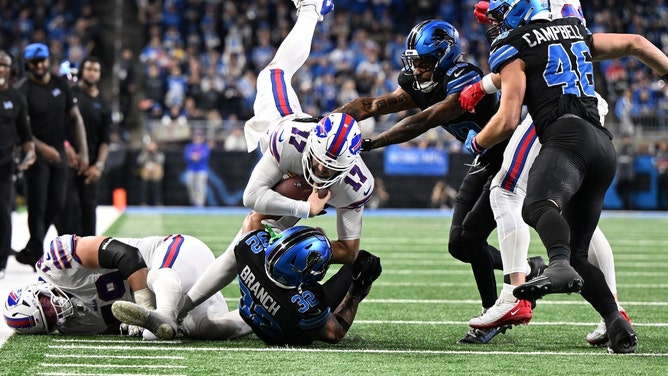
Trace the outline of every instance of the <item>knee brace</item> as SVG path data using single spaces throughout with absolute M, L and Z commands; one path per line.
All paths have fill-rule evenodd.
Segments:
M 138 249 L 134 247 L 121 242 L 112 238 L 107 238 L 100 245 L 98 252 L 99 263 L 101 267 L 111 269 L 118 269 L 124 279 L 126 279 L 136 271 L 147 267 Z

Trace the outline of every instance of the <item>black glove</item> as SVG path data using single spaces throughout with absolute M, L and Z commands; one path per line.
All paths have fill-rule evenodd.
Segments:
M 362 140 L 361 149 L 361 151 L 366 152 L 370 151 L 372 150 L 371 145 L 372 147 L 372 140 L 367 138 Z
M 360 250 L 356 259 L 352 265 L 352 284 L 349 290 L 350 294 L 364 298 L 369 293 L 372 283 L 380 276 L 382 269 L 379 256 L 377 257 L 364 250 Z

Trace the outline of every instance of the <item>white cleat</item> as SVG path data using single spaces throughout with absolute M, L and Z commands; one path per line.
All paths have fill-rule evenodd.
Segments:
M 134 303 L 126 301 L 115 301 L 112 306 L 112 313 L 117 319 L 126 324 L 139 326 L 149 330 L 160 340 L 171 340 L 176 334 L 176 330 L 177 326 L 175 320 L 169 318 L 163 314 L 156 311 L 152 311 Z
M 509 325 L 528 324 L 532 317 L 532 313 L 531 302 L 524 300 L 506 301 L 499 298 L 494 305 L 485 311 L 482 315 L 470 319 L 468 323 L 472 328 L 479 329 L 485 329 Z
M 334 4 L 333 0 L 293 0 L 293 2 L 300 13 L 305 6 L 313 6 L 315 10 L 318 15 L 319 21 L 323 20 L 325 15 L 334 10 Z

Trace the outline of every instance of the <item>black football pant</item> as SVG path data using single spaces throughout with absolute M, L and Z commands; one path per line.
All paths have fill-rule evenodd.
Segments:
M 13 169 L 14 164 L 11 155 L 0 157 L 0 270 L 5 269 L 11 248 L 12 227 L 11 216 L 14 196 Z
M 96 234 L 96 215 L 98 188 L 98 182 L 86 184 L 84 175 L 78 175 L 74 169 L 68 168 L 68 187 L 65 202 L 63 209 L 56 219 L 55 224 L 57 230 L 60 235 L 67 234 L 75 234 L 81 236 L 92 236 Z
M 472 269 L 483 307 L 488 308 L 494 305 L 498 297 L 494 269 L 502 270 L 502 262 L 499 250 L 487 243 L 487 238 L 496 227 L 496 223 L 489 201 L 489 189 L 492 179 L 499 169 L 488 166 L 472 166 L 462 182 L 456 196 L 449 236 L 448 250 L 451 255 L 461 261 L 471 264 Z
M 542 147 L 529 173 L 527 192 L 522 211 L 524 220 L 536 230 L 548 252 L 551 261 L 570 257 L 571 264 L 585 281 L 581 294 L 602 316 L 618 310 L 615 300 L 606 283 L 602 272 L 586 260 L 592 235 L 597 225 L 602 209 L 604 197 L 613 179 L 616 169 L 616 153 L 610 138 L 601 130 L 579 118 L 568 117 L 560 119 L 544 128 L 541 137 Z
M 26 251 L 37 259 L 43 252 L 43 242 L 48 229 L 62 209 L 64 204 L 67 179 L 67 163 L 65 153 L 61 149 L 61 163 L 51 164 L 38 154 L 37 160 L 25 173 L 27 192 L 28 223 L 30 234 L 30 238 L 26 246 Z

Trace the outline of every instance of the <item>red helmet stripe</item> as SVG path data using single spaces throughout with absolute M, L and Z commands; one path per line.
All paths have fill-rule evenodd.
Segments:
M 343 114 L 339 128 L 335 136 L 334 140 L 330 146 L 327 151 L 327 156 L 331 158 L 336 159 L 340 155 L 343 148 L 345 144 L 347 137 L 353 129 L 352 124 L 355 121 L 352 117 L 346 114 Z

